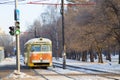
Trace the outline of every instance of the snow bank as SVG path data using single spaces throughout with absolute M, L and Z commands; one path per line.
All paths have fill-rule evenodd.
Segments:
M 17 70 L 14 70 L 11 74 L 1 80 L 43 80 L 41 79 L 40 78 L 39 76 L 31 76 L 25 73 L 21 72 L 18 73 Z
M 21 78 L 33 78 L 33 77 L 22 72 L 19 72 L 18 74 L 17 70 L 13 70 L 15 71 L 9 75 L 8 78 L 12 78 L 16 79 Z
M 12 65 L 16 64 L 16 61 L 14 57 L 12 58 L 5 58 L 1 63 L 0 61 L 0 66 L 8 65 Z

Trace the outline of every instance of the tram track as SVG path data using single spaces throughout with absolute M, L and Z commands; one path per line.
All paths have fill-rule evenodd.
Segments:
M 53 80 L 49 77 L 57 77 L 64 80 L 76 80 L 74 78 L 70 77 L 67 75 L 59 73 L 53 70 L 48 68 L 47 70 L 43 69 L 38 69 L 40 70 L 36 69 L 33 69 L 33 70 L 37 76 L 40 76 L 46 80 Z M 40 72 L 41 71 L 43 72 Z
M 23 68 L 27 69 L 25 72 L 25 74 L 27 70 L 28 70 L 28 73 L 26 74 L 31 74 L 31 72 L 33 76 L 37 76 L 41 78 L 43 79 L 41 80 L 53 80 L 49 78 L 52 77 L 57 77 L 62 78 L 62 77 L 66 78 L 62 80 L 80 80 L 75 78 L 78 78 L 76 77 L 83 76 L 97 76 L 107 78 L 109 80 L 109 79 L 112 80 L 120 80 L 117 78 L 115 78 L 120 76 L 120 74 L 116 74 L 108 72 L 104 71 L 106 72 L 102 71 L 90 69 L 86 69 L 88 70 L 96 71 L 100 73 L 64 73 L 66 74 L 62 73 L 57 72 L 59 71 L 53 70 L 56 69 L 52 67 L 47 69 L 39 68 L 36 69 L 36 68 L 33 69 L 26 67 Z M 71 71 L 75 71 L 75 69 L 71 69 L 70 67 L 74 67 L 73 66 L 69 66 L 68 68 L 67 66 L 67 69 L 70 68 Z M 76 71 L 80 72 L 82 71 L 78 70 Z M 74 68 L 76 68 L 75 66 Z M 85 69 L 87 68 L 83 68 Z M 30 69 L 30 73 L 29 71 Z M 62 69 L 62 66 L 61 67 Z
M 45 74 L 41 74 L 35 69 L 33 69 L 33 73 L 34 72 L 36 76 L 39 76 L 45 79 L 46 80 L 50 80 L 43 75 Z
M 94 69 L 84 68 L 79 66 L 78 68 L 78 66 L 66 65 L 66 69 L 74 70 L 80 72 L 84 72 L 86 74 L 76 74 L 78 75 L 82 75 L 80 76 L 84 75 L 85 77 L 85 75 L 96 76 L 104 77 L 110 79 L 116 80 L 120 80 L 120 79 L 116 78 L 113 77 L 115 76 L 116 77 L 120 77 L 120 74 L 115 73 L 111 72 L 103 71 Z M 54 61 L 53 65 L 54 63 L 54 67 L 58 67 L 62 68 L 63 65 L 59 63 L 55 63 Z M 86 70 L 96 72 L 94 73 L 87 73 L 82 70 Z M 65 74 L 71 76 L 72 75 L 73 76 L 75 74 Z
M 39 76 L 45 79 L 45 80 L 53 80 L 48 77 L 58 77 L 61 78 L 63 77 L 67 79 L 63 79 L 63 80 L 79 80 L 79 79 L 76 79 L 77 77 L 81 77 L 81 76 L 99 76 L 99 77 L 103 77 L 106 78 L 106 80 L 119 80 L 120 79 L 114 78 L 114 76 L 119 77 L 120 75 L 117 74 L 117 75 L 116 74 L 87 74 L 87 73 L 81 73 L 79 74 L 79 73 L 73 73 L 73 74 L 72 73 L 66 73 L 66 74 L 63 74 L 53 70 L 53 69 L 47 69 L 47 70 L 44 70 L 44 69 L 34 69 L 34 71 L 36 73 L 36 76 Z M 41 71 L 41 72 L 40 72 Z M 81 79 L 80 80 L 81 80 Z
M 76 69 L 78 71 L 87 70 L 100 73 L 107 73 L 110 74 L 108 73 L 113 74 L 119 75 L 120 74 L 116 73 L 105 71 L 98 70 L 96 69 L 86 68 L 78 66 L 66 65 L 66 68 L 71 70 L 75 70 Z M 63 64 L 53 62 L 53 66 L 62 68 Z
M 119 79 L 116 77 L 119 77 L 120 75 L 118 74 L 103 72 L 102 70 L 102 72 L 98 71 L 100 73 L 85 73 L 79 70 L 75 70 L 74 67 L 73 69 L 69 67 L 73 67 L 72 66 L 66 67 L 67 69 L 64 70 L 65 69 L 62 69 L 62 65 L 61 68 L 59 68 L 55 65 L 53 65 L 57 67 L 53 68 L 55 67 L 48 67 L 48 69 L 38 68 L 33 68 L 33 69 L 26 66 L 21 66 L 21 72 L 25 73 L 31 76 L 39 78 L 39 79 L 36 80 L 56 80 L 54 79 L 58 80 L 56 79 L 69 80 L 82 80 L 82 78 L 80 77 L 89 76 L 95 77 L 97 76 L 105 78 L 106 80 L 119 80 L 120 78 Z M 3 72 L 1 73 L 0 74 L 0 80 L 5 77 L 12 73 L 14 71 L 15 67 L 16 66 L 9 66 L 10 68 L 9 70 L 7 65 L 6 69 L 4 66 L 3 69 L 0 69 L 0 73 L 1 71 Z M 65 71 L 69 70 L 70 69 L 70 72 L 64 72 Z M 64 71 L 62 72 L 63 71 L 59 72 L 61 70 L 63 70 Z M 8 79 L 11 80 L 13 79 Z M 11 68 L 12 67 L 14 68 Z

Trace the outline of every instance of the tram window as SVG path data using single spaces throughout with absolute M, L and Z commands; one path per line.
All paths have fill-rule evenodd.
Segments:
M 42 49 L 40 50 L 45 51 L 50 51 L 50 46 L 48 45 L 42 45 L 41 47 Z
M 40 45 L 32 45 L 31 48 L 32 53 L 33 52 L 37 52 L 41 51 L 41 49 Z

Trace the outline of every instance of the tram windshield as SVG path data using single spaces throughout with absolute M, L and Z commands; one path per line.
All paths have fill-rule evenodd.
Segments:
M 32 45 L 31 48 L 31 52 L 36 52 L 45 51 L 46 52 L 51 50 L 50 45 Z

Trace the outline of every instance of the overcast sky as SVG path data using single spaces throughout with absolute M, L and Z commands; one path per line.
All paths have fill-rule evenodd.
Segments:
M 28 4 L 23 4 L 19 3 L 18 6 L 18 8 L 20 12 L 20 27 L 21 31 L 25 31 L 26 30 L 28 25 L 30 25 L 37 19 L 39 19 L 41 13 L 46 9 L 46 5 L 42 5 Z M 0 28 L 1 28 L 7 33 L 9 33 L 9 26 L 14 26 L 14 21 L 15 23 L 14 16 L 14 11 L 15 7 L 14 3 L 10 4 L 0 4 L 0 13 L 1 11 L 0 16 Z M 35 1 L 42 1 L 43 3 L 43 0 L 26 0 L 27 1 L 21 3 L 26 3 L 30 1 L 32 2 Z M 61 1 L 59 0 L 44 0 L 45 1 L 53 2 L 57 1 Z M 15 1 L 13 0 L 7 0 L 8 1 Z M 2 0 L 3 1 L 0 1 L 1 2 L 6 0 Z

